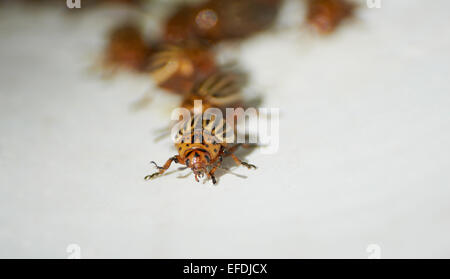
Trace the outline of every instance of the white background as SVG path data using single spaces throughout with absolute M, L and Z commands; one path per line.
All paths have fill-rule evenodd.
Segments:
M 79 244 L 83 258 L 109 257 L 182 258 L 368 258 L 367 246 L 373 243 L 380 246 L 382 258 L 413 257 L 450 257 L 450 158 L 450 99 L 449 90 L 450 38 L 448 34 L 450 2 L 443 0 L 383 0 L 381 9 L 360 8 L 356 19 L 346 24 L 333 36 L 320 38 L 301 26 L 303 6 L 294 1 L 289 1 L 275 30 L 258 36 L 234 48 L 235 55 L 252 77 L 246 93 L 264 96 L 263 106 L 280 108 L 280 147 L 277 153 L 265 156 L 257 150 L 243 157 L 259 169 L 232 168 L 232 172 L 248 178 L 225 173 L 217 186 L 195 182 L 192 176 L 180 180 L 186 170 L 146 182 L 142 178 L 155 170 L 149 163 L 152 159 L 161 164 L 177 152 L 167 140 L 154 143 L 155 131 L 167 125 L 170 110 L 178 105 L 179 97 L 152 89 L 153 101 L 145 110 L 133 111 L 132 106 L 152 84 L 147 76 L 137 77 L 124 73 L 107 81 L 88 69 L 103 46 L 105 33 L 122 15 L 114 9 L 92 10 L 69 14 L 63 9 L 44 7 L 40 8 L 0 7 L 0 257 L 67 258 L 66 247 L 72 243 Z M 146 28 L 155 32 L 160 28 L 151 15 Z M 162 17 L 162 13 L 156 8 L 152 12 Z

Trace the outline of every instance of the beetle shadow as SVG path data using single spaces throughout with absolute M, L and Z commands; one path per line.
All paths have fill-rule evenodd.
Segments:
M 221 176 L 230 174 L 236 176 L 243 179 L 247 179 L 249 176 L 239 173 L 235 173 L 234 170 L 241 169 L 247 171 L 255 171 L 255 169 L 249 169 L 242 165 L 237 165 L 231 156 L 227 156 L 223 158 L 223 162 L 214 174 L 217 181 L 216 185 L 220 184 Z M 257 147 L 256 145 L 252 145 L 247 147 L 239 147 L 233 154 L 237 157 L 242 161 L 252 164 L 252 162 L 248 162 L 246 158 L 249 155 L 254 152 Z M 203 183 L 212 180 L 207 178 Z
M 257 95 L 246 101 L 244 107 L 246 109 L 251 107 L 256 108 L 263 106 L 262 105 L 264 100 L 263 96 L 259 95 Z

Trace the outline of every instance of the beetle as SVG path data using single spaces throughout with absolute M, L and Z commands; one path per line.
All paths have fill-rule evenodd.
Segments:
M 198 183 L 200 177 L 206 176 L 212 180 L 213 184 L 217 183 L 214 173 L 221 165 L 224 157 L 231 156 L 237 165 L 243 165 L 250 169 L 256 168 L 256 166 L 240 160 L 234 153 L 241 144 L 234 144 L 234 131 L 235 127 L 231 124 L 219 114 L 206 110 L 209 108 L 217 108 L 234 102 L 239 99 L 240 93 L 240 82 L 239 75 L 232 73 L 216 73 L 207 78 L 195 86 L 190 95 L 183 103 L 183 107 L 189 109 L 190 113 L 189 118 L 182 121 L 179 126 L 178 132 L 175 137 L 175 146 L 178 151 L 178 154 L 168 159 L 164 166 L 158 166 L 154 161 L 150 162 L 155 165 L 159 171 L 145 177 L 146 181 L 163 174 L 170 166 L 173 162 L 182 164 L 191 169 L 195 176 L 195 179 Z M 207 104 L 202 107 L 201 113 L 195 113 L 192 104 L 197 99 L 201 100 Z
M 356 7 L 355 3 L 352 3 L 347 0 L 307 0 L 307 23 L 316 29 L 319 33 L 326 34 L 332 33 L 342 21 L 352 16 Z
M 214 173 L 220 167 L 225 156 L 231 156 L 237 165 L 243 165 L 249 169 L 256 168 L 256 166 L 240 160 L 237 156 L 233 154 L 240 145 L 239 143 L 229 147 L 225 138 L 230 132 L 231 127 L 222 119 L 218 121 L 215 119 L 202 119 L 202 113 L 191 117 L 190 121 L 185 121 L 183 128 L 179 130 L 176 140 L 175 146 L 178 150 L 178 154 L 168 159 L 163 166 L 159 166 L 153 161 L 150 163 L 154 164 L 158 171 L 145 177 L 145 180 L 149 180 L 161 175 L 171 166 L 172 162 L 182 164 L 191 169 L 195 176 L 195 180 L 199 183 L 199 179 L 205 175 L 212 180 L 213 184 L 217 183 Z
M 139 27 L 135 23 L 129 22 L 125 22 L 113 28 L 110 32 L 107 45 L 105 49 L 105 54 L 103 64 L 104 66 L 113 68 L 125 68 L 134 71 L 143 71 L 147 65 L 151 49 L 145 40 Z

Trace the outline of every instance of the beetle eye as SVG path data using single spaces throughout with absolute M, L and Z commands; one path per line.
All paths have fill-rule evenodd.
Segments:
M 186 166 L 189 166 L 190 160 L 188 158 L 186 161 Z
M 205 157 L 205 158 L 209 164 L 210 161 L 210 158 L 207 154 Z

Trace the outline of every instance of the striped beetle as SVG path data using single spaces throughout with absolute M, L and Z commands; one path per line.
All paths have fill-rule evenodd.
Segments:
M 217 183 L 214 173 L 221 165 L 224 157 L 231 156 L 237 165 L 243 165 L 250 169 L 257 166 L 241 161 L 234 153 L 241 144 L 235 144 L 234 126 L 229 124 L 227 120 L 222 118 L 222 114 L 218 114 L 213 112 L 208 112 L 207 108 L 213 107 L 217 109 L 218 104 L 224 105 L 229 104 L 237 100 L 239 95 L 239 83 L 235 76 L 231 74 L 217 74 L 211 76 L 194 88 L 190 95 L 183 104 L 184 108 L 189 108 L 191 112 L 189 118 L 183 120 L 178 127 L 178 132 L 175 137 L 175 146 L 179 154 L 169 158 L 163 166 L 158 166 L 154 161 L 150 162 L 155 165 L 159 171 L 145 177 L 146 181 L 163 174 L 170 166 L 173 162 L 186 165 L 194 173 L 196 182 L 205 175 L 212 180 L 213 184 Z M 197 98 L 206 102 L 206 109 L 201 110 L 202 113 L 194 114 L 190 104 Z M 233 143 L 230 147 L 227 143 Z

